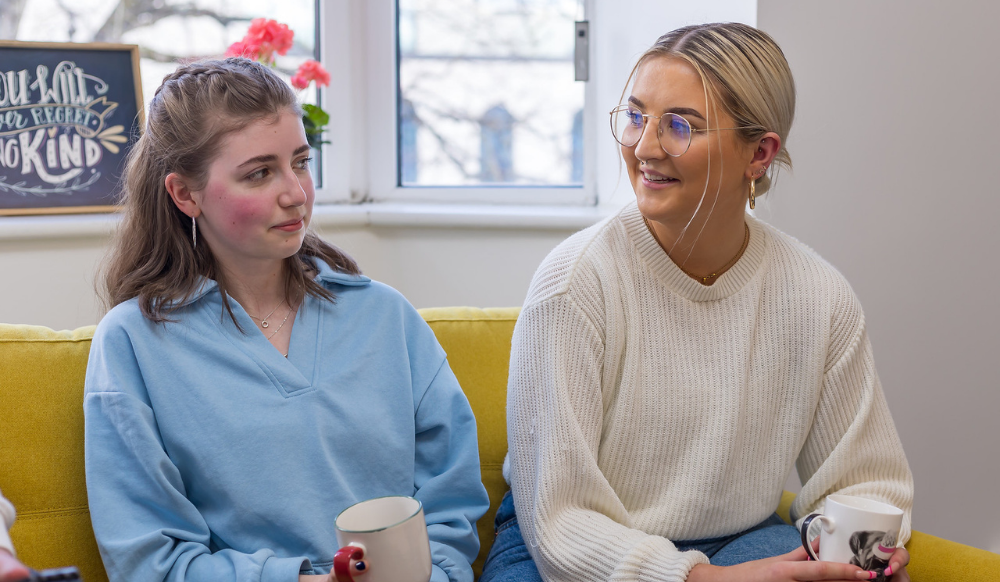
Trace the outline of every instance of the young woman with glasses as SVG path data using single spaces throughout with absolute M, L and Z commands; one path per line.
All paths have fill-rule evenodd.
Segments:
M 505 471 L 512 489 L 497 512 L 497 534 L 482 581 L 552 581 L 865 580 L 878 575 L 852 565 L 808 562 L 797 531 L 775 515 L 787 477 L 796 467 L 804 485 L 790 510 L 794 520 L 814 511 L 828 494 L 840 492 L 884 501 L 906 510 L 903 529 L 888 572 L 904 582 L 913 487 L 911 474 L 879 383 L 860 305 L 844 277 L 809 248 L 745 212 L 767 190 L 776 165 L 791 165 L 785 145 L 794 113 L 795 92 L 790 70 L 780 49 L 768 35 L 739 23 L 685 27 L 662 36 L 640 59 L 632 73 L 630 93 L 611 114 L 612 132 L 620 148 L 637 199 L 612 217 L 569 238 L 548 256 L 536 273 L 513 337 L 508 397 L 508 457 Z
M 490 505 L 481 481 L 475 418 L 430 327 L 399 293 L 362 275 L 353 259 L 309 230 L 315 191 L 309 169 L 310 152 L 293 90 L 268 67 L 243 58 L 186 65 L 167 77 L 151 101 L 145 130 L 130 154 L 124 176 L 124 215 L 104 277 L 109 310 L 95 331 L 85 382 L 86 470 L 90 510 L 98 546 L 111 581 L 327 582 L 338 545 L 333 524 L 340 511 L 364 499 L 394 495 L 413 496 L 422 502 L 430 540 L 433 582 L 470 582 L 479 545 L 474 525 Z

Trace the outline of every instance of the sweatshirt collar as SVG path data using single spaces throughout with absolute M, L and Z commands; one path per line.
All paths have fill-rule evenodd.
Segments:
M 746 215 L 745 219 L 750 231 L 750 238 L 747 248 L 739 260 L 710 286 L 704 285 L 685 274 L 671 259 L 659 245 L 646 227 L 636 203 L 632 202 L 620 211 L 619 218 L 642 260 L 667 288 L 692 301 L 701 302 L 721 299 L 731 296 L 743 288 L 757 272 L 763 263 L 767 246 L 765 230 L 760 222 L 750 215 Z
M 333 270 L 325 261 L 313 257 L 313 261 L 318 273 L 314 279 L 328 288 L 333 285 L 356 286 L 366 286 L 372 281 L 369 277 L 362 275 L 356 275 Z M 215 280 L 201 276 L 196 290 L 186 299 L 177 303 L 177 308 L 184 307 L 195 303 L 202 298 L 218 289 L 218 284 Z
M 314 257 L 313 261 L 318 270 L 318 274 L 315 279 L 327 285 L 364 286 L 370 284 L 371 280 L 369 277 L 359 274 L 357 275 L 336 271 L 329 266 L 326 262 Z

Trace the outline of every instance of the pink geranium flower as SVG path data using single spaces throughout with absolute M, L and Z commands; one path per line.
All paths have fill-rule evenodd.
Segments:
M 254 60 L 258 59 L 260 52 L 260 46 L 251 42 L 244 40 L 233 43 L 227 50 L 225 54 L 226 57 L 244 57 L 248 59 Z
M 243 42 L 252 45 L 259 47 L 259 61 L 270 64 L 274 62 L 274 53 L 284 56 L 293 45 L 294 32 L 286 25 L 270 19 L 259 18 L 252 20 Z
M 291 77 L 290 81 L 293 86 L 298 89 L 303 89 L 307 88 L 310 82 L 315 81 L 318 86 L 328 86 L 330 83 L 330 75 L 320 63 L 314 60 L 308 60 L 300 66 L 295 75 Z

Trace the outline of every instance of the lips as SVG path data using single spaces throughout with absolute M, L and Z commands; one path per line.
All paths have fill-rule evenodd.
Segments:
M 649 187 L 656 188 L 665 187 L 678 181 L 677 179 L 651 170 L 645 170 L 641 170 L 643 184 Z
M 303 217 L 298 217 L 300 218 L 293 219 L 274 226 L 273 228 L 284 231 L 293 232 L 302 228 L 303 224 Z

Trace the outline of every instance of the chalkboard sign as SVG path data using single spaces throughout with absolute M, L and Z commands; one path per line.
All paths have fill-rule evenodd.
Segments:
M 126 154 L 137 138 L 143 122 L 138 47 L 134 45 L 18 42 L 0 41 L 0 215 L 112 211 Z

